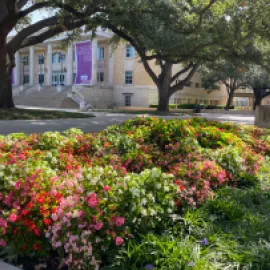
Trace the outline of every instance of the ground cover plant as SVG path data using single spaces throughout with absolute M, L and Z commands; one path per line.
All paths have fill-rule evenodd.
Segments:
M 94 134 L 86 134 L 74 128 L 63 133 L 49 132 L 37 135 L 13 134 L 0 138 L 0 235 L 1 257 L 21 262 L 23 258 L 44 259 L 49 270 L 49 259 L 56 258 L 59 264 L 70 269 L 269 269 L 270 265 L 269 219 L 270 201 L 269 183 L 270 177 L 270 130 L 218 122 L 197 118 L 186 120 L 175 119 L 167 121 L 157 118 L 146 118 L 140 117 L 128 121 L 118 126 L 112 126 L 101 132 Z M 25 266 L 27 270 L 33 268 Z

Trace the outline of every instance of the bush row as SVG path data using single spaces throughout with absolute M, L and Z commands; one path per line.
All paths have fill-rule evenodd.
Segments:
M 169 108 L 172 109 L 176 109 L 176 107 L 179 109 L 194 109 L 194 107 L 198 104 L 177 104 L 179 105 L 173 104 L 169 104 Z M 203 109 L 225 109 L 225 106 L 219 105 L 210 105 L 200 104 L 200 107 Z M 153 104 L 148 107 L 152 108 L 156 108 L 159 106 L 157 105 Z M 231 105 L 230 109 L 234 109 L 236 107 L 232 106 Z

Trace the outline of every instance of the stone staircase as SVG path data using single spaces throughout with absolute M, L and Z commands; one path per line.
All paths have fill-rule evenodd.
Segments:
M 52 86 L 45 86 L 40 89 L 40 91 L 38 91 L 38 86 L 36 86 L 28 89 L 19 93 L 18 95 L 14 96 L 14 101 L 16 105 L 31 106 L 54 108 L 78 109 L 79 109 L 79 105 L 71 99 L 68 97 L 68 93 L 71 92 L 71 87 L 63 86 L 62 90 L 61 92 L 57 92 L 57 88 Z

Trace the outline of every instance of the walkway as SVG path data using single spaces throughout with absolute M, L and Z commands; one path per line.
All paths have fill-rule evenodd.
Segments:
M 85 132 L 97 132 L 102 130 L 111 125 L 119 124 L 129 119 L 136 117 L 136 115 L 134 114 L 99 113 L 93 113 L 97 116 L 95 118 L 83 119 L 45 120 L 20 120 L 4 121 L 0 121 L 0 134 L 4 135 L 12 133 L 18 133 L 22 132 L 27 134 L 34 133 L 42 133 L 48 131 L 57 131 L 61 132 L 70 128 L 77 128 L 81 129 Z M 239 124 L 254 125 L 254 116 L 248 115 L 219 114 L 206 113 L 198 115 L 205 118 L 213 120 L 224 121 L 230 121 Z M 176 118 L 183 119 L 190 118 L 189 115 L 179 116 L 161 116 L 165 119 L 171 119 Z
M 21 269 L 13 266 L 0 261 L 0 270 L 19 270 Z

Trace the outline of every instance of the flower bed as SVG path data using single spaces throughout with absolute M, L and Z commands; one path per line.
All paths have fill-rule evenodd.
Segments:
M 9 255 L 43 257 L 57 256 L 64 259 L 70 269 L 95 269 L 108 265 L 123 247 L 135 239 L 150 232 L 157 233 L 164 232 L 174 215 L 183 215 L 190 207 L 197 208 L 213 197 L 218 190 L 224 187 L 243 188 L 257 186 L 262 179 L 262 167 L 264 175 L 270 175 L 270 168 L 263 166 L 269 161 L 270 151 L 270 132 L 266 130 L 211 121 L 196 118 L 189 120 L 165 120 L 153 118 L 137 118 L 116 126 L 112 126 L 98 134 L 84 134 L 75 128 L 62 133 L 50 132 L 38 135 L 13 134 L 0 138 L 0 245 L 4 254 Z

